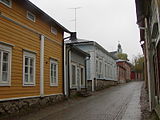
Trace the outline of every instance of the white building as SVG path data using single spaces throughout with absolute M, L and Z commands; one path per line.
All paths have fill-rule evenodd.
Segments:
M 116 81 L 117 83 L 117 71 L 116 58 L 113 56 L 106 50 L 100 45 L 96 42 L 92 41 L 88 41 L 80 39 L 75 39 L 73 40 L 69 40 L 66 42 L 73 43 L 80 49 L 90 54 L 90 59 L 87 63 L 87 78 L 89 87 L 93 86 L 92 87 L 92 91 L 94 91 L 96 89 L 101 89 L 108 86 L 109 85 L 113 85 Z

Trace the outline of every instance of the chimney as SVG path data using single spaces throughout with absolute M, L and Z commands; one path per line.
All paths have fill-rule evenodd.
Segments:
M 72 41 L 76 41 L 77 39 L 77 33 L 76 32 L 72 32 L 71 35 L 70 40 Z

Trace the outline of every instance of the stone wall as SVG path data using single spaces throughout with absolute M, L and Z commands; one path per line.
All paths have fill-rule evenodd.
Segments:
M 110 86 L 116 85 L 118 83 L 116 81 L 112 81 L 100 79 L 98 79 L 94 81 L 94 84 L 95 90 L 99 90 L 104 89 Z M 89 92 L 90 91 L 92 90 L 92 80 L 88 80 L 87 84 Z
M 5 116 L 10 116 L 15 115 L 24 114 L 34 109 L 39 109 L 46 106 L 57 103 L 58 102 L 62 101 L 64 100 L 64 96 L 62 95 L 55 95 L 53 96 L 49 96 L 41 98 L 42 97 L 33 98 L 29 98 L 23 99 L 13 100 L 2 102 L 0 102 L 0 118 L 4 117 Z
M 101 90 L 106 88 L 117 84 L 117 82 L 108 80 L 104 80 L 100 79 L 101 80 L 97 80 L 96 87 L 95 89 L 97 90 Z

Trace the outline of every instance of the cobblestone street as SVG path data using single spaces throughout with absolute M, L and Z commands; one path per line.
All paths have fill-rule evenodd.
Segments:
M 23 120 L 122 120 L 140 120 L 141 118 L 141 114 L 139 102 L 140 100 L 140 95 L 141 89 L 143 82 L 132 82 L 130 83 L 124 84 L 112 87 L 98 92 L 94 94 L 90 97 L 82 99 L 76 101 L 72 101 L 72 103 L 68 102 L 64 102 L 63 104 L 59 105 L 51 106 L 40 111 L 35 113 L 30 114 L 21 118 L 18 119 Z

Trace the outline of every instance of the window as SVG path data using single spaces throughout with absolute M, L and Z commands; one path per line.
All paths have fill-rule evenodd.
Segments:
M 12 1 L 10 0 L 0 0 L 0 2 L 9 7 L 13 6 L 12 5 Z
M 72 73 L 71 78 L 72 78 L 71 85 L 74 86 L 76 85 L 76 66 L 72 64 L 71 69 L 71 75 Z
M 53 27 L 51 27 L 51 33 L 54 33 L 52 34 L 57 35 L 57 29 Z
M 99 62 L 99 74 L 102 74 L 102 62 Z
M 98 73 L 98 60 L 96 60 L 96 73 Z
M 11 48 L 6 46 L 0 45 L 0 86 L 9 86 L 11 81 L 10 82 L 11 76 Z
M 105 77 L 107 77 L 107 64 L 105 64 Z
M 26 52 L 22 53 L 24 54 L 23 57 L 23 85 L 26 86 L 34 86 L 35 84 L 35 71 L 36 67 L 35 69 L 36 55 L 34 53 Z
M 27 12 L 27 18 L 32 21 L 35 22 L 36 20 L 36 16 L 32 13 L 28 11 Z
M 55 60 L 51 59 L 50 62 L 50 86 L 58 86 L 58 62 Z
M 81 86 L 84 86 L 85 84 L 85 74 L 84 67 L 81 67 Z

